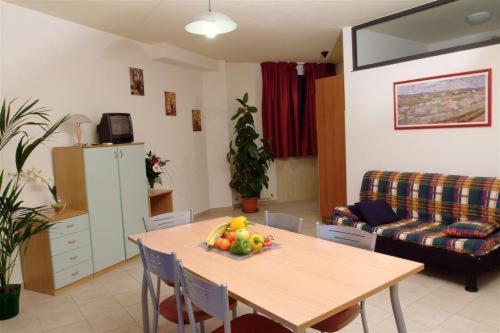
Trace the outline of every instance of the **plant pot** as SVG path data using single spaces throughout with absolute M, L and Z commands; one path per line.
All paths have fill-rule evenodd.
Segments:
M 248 213 L 253 213 L 258 211 L 258 207 L 257 209 L 258 203 L 258 197 L 251 197 L 249 198 L 241 198 L 243 208 L 243 212 Z
M 63 200 L 56 200 L 58 201 L 50 206 L 55 210 L 55 212 L 58 214 L 62 212 L 65 208 L 66 206 L 66 202 Z
M 16 316 L 19 312 L 19 301 L 21 288 L 21 284 L 14 284 L 9 286 L 9 292 L 5 294 L 0 289 L 0 320 L 4 320 L 12 318 Z

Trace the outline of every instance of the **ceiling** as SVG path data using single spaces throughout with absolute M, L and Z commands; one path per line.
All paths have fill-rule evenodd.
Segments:
M 492 32 L 495 36 L 500 29 L 500 0 L 460 0 L 406 16 L 397 19 L 371 26 L 366 29 L 427 44 L 440 42 L 471 35 Z M 476 25 L 472 25 L 466 22 L 466 16 L 481 11 L 490 11 L 492 15 L 491 19 L 483 24 Z
M 156 0 L 6 0 L 18 5 L 81 24 L 147 43 L 165 42 L 213 58 L 236 62 L 291 61 L 320 61 L 320 51 L 331 49 L 339 35 L 342 27 L 355 25 L 427 2 L 428 0 L 327 0 L 320 1 L 308 0 L 293 1 L 279 0 L 255 0 L 251 1 L 237 0 L 212 0 L 212 9 L 226 14 L 238 23 L 238 30 L 225 35 L 220 35 L 213 39 L 208 39 L 203 36 L 191 35 L 184 30 L 184 26 L 194 17 L 207 9 L 208 1 L 186 0 L 180 1 Z

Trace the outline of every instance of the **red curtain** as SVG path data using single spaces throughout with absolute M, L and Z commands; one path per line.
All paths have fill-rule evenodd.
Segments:
M 331 63 L 305 63 L 304 66 L 305 90 L 305 95 L 301 134 L 300 156 L 310 156 L 308 155 L 317 156 L 317 136 L 315 92 L 315 81 L 322 78 L 335 75 L 335 65 Z
M 298 156 L 300 153 L 300 132 L 298 108 L 297 76 L 296 63 L 289 63 L 281 62 L 277 63 L 269 62 L 261 63 L 263 88 L 262 101 L 262 113 L 263 135 L 264 139 L 270 140 L 270 147 L 273 152 L 275 157 L 280 158 L 292 156 Z

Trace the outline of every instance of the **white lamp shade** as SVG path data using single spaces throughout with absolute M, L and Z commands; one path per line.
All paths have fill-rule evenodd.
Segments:
M 222 34 L 230 32 L 236 29 L 237 25 L 232 19 L 222 13 L 213 11 L 209 11 L 202 14 L 198 16 L 190 23 L 185 26 L 186 31 L 194 34 L 203 35 L 207 36 L 208 38 L 212 38 L 219 34 Z
M 91 123 L 91 120 L 86 116 L 82 114 L 73 114 L 68 118 L 67 122 L 70 123 Z

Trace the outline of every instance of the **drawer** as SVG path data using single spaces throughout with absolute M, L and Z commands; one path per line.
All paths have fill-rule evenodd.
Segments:
M 51 255 L 55 256 L 62 253 L 73 250 L 86 245 L 90 245 L 90 236 L 89 229 L 85 229 L 78 232 L 54 239 L 50 241 L 51 251 Z
M 92 254 L 90 245 L 85 245 L 87 246 L 82 247 L 66 252 L 60 254 L 52 257 L 53 272 L 58 272 L 65 269 L 70 267 L 92 259 Z
M 76 216 L 71 218 L 65 219 L 54 224 L 49 230 L 49 235 L 50 239 L 54 239 L 89 228 L 89 223 L 88 214 L 81 214 L 83 215 Z
M 54 288 L 58 289 L 74 282 L 90 275 L 93 274 L 93 264 L 91 260 L 89 260 L 61 271 L 54 274 Z

